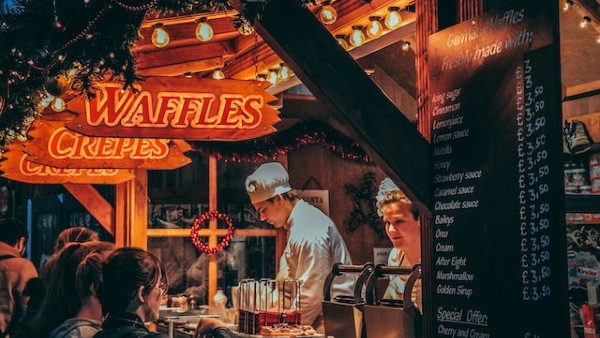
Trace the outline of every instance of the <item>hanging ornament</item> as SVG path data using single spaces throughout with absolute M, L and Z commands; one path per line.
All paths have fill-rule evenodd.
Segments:
M 54 96 L 59 96 L 63 94 L 67 91 L 68 87 L 68 81 L 66 77 L 64 76 L 58 76 L 56 77 L 50 77 L 46 79 L 44 83 L 44 87 L 48 93 L 49 93 Z
M 232 219 L 226 215 L 215 210 L 206 212 L 199 216 L 194 222 L 191 231 L 191 238 L 194 245 L 201 251 L 210 255 L 223 251 L 230 243 L 233 237 L 234 231 L 235 230 Z M 225 237 L 219 241 L 216 247 L 211 247 L 203 243 L 200 239 L 198 233 L 199 228 L 204 222 L 214 218 L 224 221 L 227 225 L 228 231 Z

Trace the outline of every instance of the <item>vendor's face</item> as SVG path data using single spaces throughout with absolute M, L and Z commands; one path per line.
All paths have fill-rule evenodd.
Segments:
M 393 244 L 395 248 L 405 249 L 415 244 L 420 244 L 420 230 L 419 221 L 414 217 L 409 205 L 401 202 L 387 204 L 383 209 L 383 219 L 385 226 L 386 232 Z
M 281 195 L 277 195 L 272 198 L 262 202 L 258 202 L 253 204 L 253 205 L 257 212 L 261 221 L 265 221 L 270 224 L 276 228 L 281 228 L 286 224 L 289 214 L 284 207 L 284 200 Z

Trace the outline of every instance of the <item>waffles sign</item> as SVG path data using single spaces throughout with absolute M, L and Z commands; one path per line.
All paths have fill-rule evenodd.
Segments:
M 269 134 L 277 130 L 272 126 L 279 121 L 278 111 L 268 105 L 275 97 L 264 91 L 269 83 L 251 81 L 193 79 L 160 77 L 148 77 L 137 91 L 122 91 L 120 84 L 104 83 L 97 86 L 94 99 L 78 98 L 68 103 L 67 108 L 79 116 L 66 126 L 70 129 L 89 136 L 118 137 L 171 138 L 191 140 L 244 140 Z

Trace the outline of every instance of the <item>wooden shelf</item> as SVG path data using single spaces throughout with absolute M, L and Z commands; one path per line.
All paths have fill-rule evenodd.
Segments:
M 570 213 L 600 213 L 600 195 L 569 194 L 565 194 L 565 212 Z

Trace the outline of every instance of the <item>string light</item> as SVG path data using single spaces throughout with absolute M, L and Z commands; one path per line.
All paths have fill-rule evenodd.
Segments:
M 62 112 L 66 107 L 66 105 L 63 99 L 59 97 L 56 97 L 52 103 L 51 108 L 56 112 Z
M 278 78 L 283 81 L 284 81 L 290 78 L 291 76 L 289 67 L 283 63 L 282 64 L 281 62 L 280 67 L 278 74 Z
M 353 26 L 352 29 L 349 40 L 350 40 L 350 44 L 355 47 L 359 47 L 360 46 L 364 43 L 365 39 L 365 35 L 362 31 L 363 26 Z
M 323 1 L 319 16 L 322 23 L 328 25 L 332 24 L 336 21 L 337 17 L 337 13 L 335 9 L 330 5 L 332 1 Z
M 267 75 L 265 74 L 258 74 L 257 76 L 257 80 L 263 82 L 267 80 Z
M 387 28 L 391 29 L 395 29 L 399 27 L 400 26 L 402 22 L 402 18 L 399 12 L 399 7 L 388 7 L 388 12 L 385 18 L 384 22 Z
M 254 32 L 254 28 L 252 24 L 247 20 L 244 18 L 243 17 L 243 21 L 237 29 L 240 34 L 244 36 L 248 36 L 252 34 Z
M 588 25 L 590 21 L 591 23 L 591 18 L 587 16 L 584 16 L 582 19 L 582 20 L 579 25 L 581 29 L 582 28 L 586 28 Z
M 411 50 L 410 49 L 411 45 L 410 42 L 404 41 L 406 42 L 403 42 L 402 46 L 402 50 L 405 51 Z
M 212 75 L 212 79 L 219 80 L 226 78 L 222 70 L 221 69 L 217 69 L 213 71 Z
M 269 69 L 268 81 L 272 84 L 274 84 L 277 82 L 278 78 L 278 73 L 276 69 Z
M 370 38 L 374 38 L 378 37 L 382 34 L 383 28 L 382 24 L 380 22 L 380 17 L 376 16 L 373 16 L 369 17 L 369 23 L 366 30 L 367 34 Z
M 212 27 L 207 21 L 207 17 L 203 17 L 196 20 L 197 25 L 195 33 L 198 40 L 205 42 L 209 41 L 213 38 L 214 34 L 214 32 Z
M 343 49 L 347 51 L 349 48 L 349 46 L 346 40 L 346 36 L 344 35 L 335 35 L 335 37 L 339 45 L 342 46 Z
M 566 0 L 563 6 L 563 11 L 565 12 L 569 10 L 574 4 L 575 3 L 571 0 Z
M 152 44 L 159 48 L 162 48 L 168 45 L 170 41 L 170 39 L 169 35 L 165 29 L 163 27 L 165 26 L 161 23 L 159 23 L 152 26 L 154 30 L 153 31 L 151 38 Z

